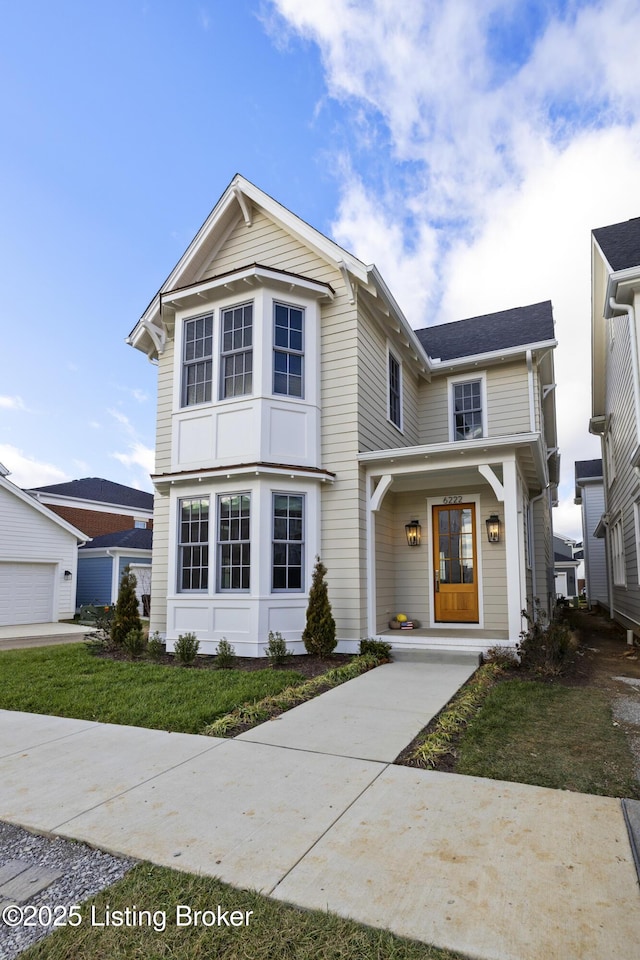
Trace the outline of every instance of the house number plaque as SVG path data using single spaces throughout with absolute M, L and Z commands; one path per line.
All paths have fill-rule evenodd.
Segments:
M 463 496 L 447 496 L 443 497 L 442 502 L 444 505 L 451 504 L 459 504 L 463 502 Z

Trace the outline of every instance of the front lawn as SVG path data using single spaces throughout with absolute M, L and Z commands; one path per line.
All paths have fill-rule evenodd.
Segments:
M 259 671 L 221 670 L 203 670 L 163 666 L 146 662 L 123 662 L 93 656 L 83 643 L 4 652 L 0 653 L 0 708 L 187 733 L 198 733 L 220 716 L 228 713 L 241 704 L 258 700 L 304 680 L 301 675 L 293 671 L 267 668 Z
M 112 960 L 128 958 L 168 958 L 175 960 L 267 960 L 353 960 L 359 958 L 382 960 L 463 960 L 459 954 L 406 939 L 319 911 L 303 911 L 252 892 L 235 889 L 219 881 L 142 863 L 120 881 L 81 906 L 82 923 L 61 928 L 22 954 L 23 960 L 68 960 L 80 957 L 84 960 Z M 166 918 L 166 930 L 147 926 L 91 926 L 91 906 L 93 902 L 96 922 L 103 922 L 107 906 L 112 913 L 128 909 L 159 911 L 157 926 L 162 927 L 162 913 Z M 213 911 L 217 917 L 218 906 L 224 911 L 239 911 L 233 922 L 249 919 L 247 925 L 214 927 L 191 923 L 197 911 Z M 176 926 L 176 904 L 185 905 L 179 917 L 185 925 Z M 212 913 L 203 918 L 210 922 Z
M 589 687 L 575 687 L 533 681 L 509 680 L 497 684 L 491 691 L 477 714 L 469 723 L 457 746 L 456 773 L 531 784 L 547 787 L 615 797 L 639 797 L 638 784 L 634 777 L 631 753 L 623 732 L 613 721 L 609 696 L 605 691 Z

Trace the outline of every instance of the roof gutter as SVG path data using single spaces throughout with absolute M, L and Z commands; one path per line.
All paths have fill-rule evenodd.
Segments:
M 499 359 L 514 358 L 543 349 L 547 351 L 556 347 L 558 342 L 554 339 L 525 345 L 521 345 L 479 354 L 469 354 L 462 357 L 445 360 L 438 358 L 430 358 L 433 371 L 437 373 L 438 369 L 443 371 L 452 369 L 456 367 L 468 367 L 472 365 L 478 365 Z

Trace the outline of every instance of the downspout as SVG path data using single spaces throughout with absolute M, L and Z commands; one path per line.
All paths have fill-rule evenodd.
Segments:
M 613 297 L 610 297 L 609 302 L 610 309 L 626 313 L 629 321 L 629 332 L 631 355 L 634 401 L 634 407 L 636 426 L 636 445 L 640 448 L 640 377 L 638 367 L 638 347 L 635 320 L 635 314 L 634 307 L 629 304 L 622 304 L 615 301 Z

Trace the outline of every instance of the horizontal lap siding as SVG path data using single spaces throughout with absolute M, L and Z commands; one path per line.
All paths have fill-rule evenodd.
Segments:
M 605 510 L 604 489 L 602 485 L 590 484 L 582 487 L 583 515 L 583 538 L 585 549 L 585 559 L 587 594 L 590 602 L 597 602 L 604 606 L 608 605 L 609 599 L 608 594 L 605 538 L 595 538 L 594 532 L 600 521 Z
M 448 408 L 447 383 L 446 378 L 440 377 L 434 379 L 429 383 L 420 383 L 418 394 L 419 442 L 423 444 L 430 444 L 449 442 Z
M 158 373 L 157 420 L 155 469 L 156 473 L 170 472 L 171 467 L 172 414 L 173 410 L 173 379 L 174 341 L 172 339 L 167 341 L 164 352 L 159 356 Z
M 78 606 L 89 604 L 111 604 L 112 574 L 113 559 L 109 557 L 83 557 L 81 551 L 78 561 L 77 590 L 76 602 Z
M 615 463 L 615 478 L 608 491 L 610 529 L 621 515 L 623 523 L 626 586 L 613 585 L 612 592 L 615 613 L 635 624 L 640 624 L 640 589 L 638 583 L 638 575 L 633 504 L 639 498 L 639 484 L 630 460 L 636 445 L 636 427 L 634 411 L 631 357 L 631 347 L 627 316 L 620 316 L 612 320 L 614 336 L 607 353 L 606 409 L 610 417 L 610 428 L 613 440 L 613 455 Z
M 487 369 L 488 436 L 493 437 L 516 434 L 530 431 L 529 392 L 527 368 L 524 362 L 512 364 L 503 364 Z
M 162 635 L 166 633 L 167 594 L 169 532 L 169 509 L 170 501 L 169 496 L 160 496 L 157 492 L 154 501 L 154 540 L 152 557 L 150 627 L 151 632 L 158 630 Z

